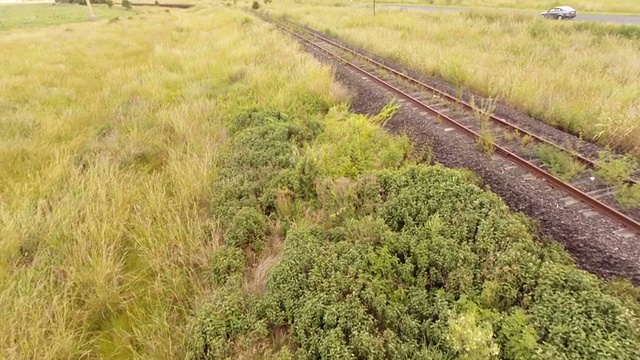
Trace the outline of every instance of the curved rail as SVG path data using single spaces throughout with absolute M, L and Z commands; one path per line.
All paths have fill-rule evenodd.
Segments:
M 640 223 L 568 183 L 556 177 L 534 164 L 501 146 L 494 144 L 494 148 L 497 153 L 508 159 L 522 168 L 547 181 L 553 186 L 566 192 L 578 200 L 590 206 L 598 212 L 625 226 L 634 232 L 640 234 Z M 268 19 L 265 20 L 306 43 L 338 60 L 343 64 L 351 68 L 411 102 L 416 106 L 433 114 L 446 121 L 467 135 L 475 139 L 479 139 L 481 135 L 452 118 L 446 114 L 416 98 L 394 85 L 386 81 L 330 50 L 326 49 L 283 25 Z M 365 56 L 323 37 L 307 31 L 316 38 L 360 57 Z M 372 59 L 375 64 L 379 64 L 384 69 L 413 82 L 422 84 L 417 80 L 413 79 Z

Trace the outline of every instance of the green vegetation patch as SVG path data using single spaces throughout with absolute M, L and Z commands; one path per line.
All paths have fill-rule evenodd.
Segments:
M 56 4 L 55 6 L 51 4 L 27 4 L 25 5 L 0 5 L 0 30 L 19 28 L 29 28 L 70 23 L 84 22 L 89 20 L 88 7 L 77 4 Z M 131 12 L 127 13 L 124 8 L 119 6 L 111 8 L 106 5 L 93 5 L 93 9 L 95 14 L 98 19 L 103 19 L 130 14 Z
M 569 155 L 549 145 L 543 144 L 537 146 L 535 150 L 535 154 L 549 169 L 552 174 L 566 181 L 571 181 L 584 172 L 586 166 Z
M 633 289 L 627 285 L 611 290 L 607 284 L 578 268 L 558 246 L 537 242 L 531 234 L 532 225 L 524 216 L 512 213 L 497 196 L 479 189 L 468 172 L 414 163 L 403 138 L 396 141 L 364 117 L 331 111 L 324 123 L 273 113 L 255 111 L 239 116 L 231 125 L 231 146 L 237 153 L 225 163 L 217 205 L 223 200 L 239 209 L 251 208 L 251 220 L 245 220 L 247 239 L 280 226 L 269 235 L 284 237 L 284 250 L 267 275 L 263 291 L 248 291 L 244 283 L 256 257 L 254 242 L 228 241 L 212 263 L 212 279 L 223 286 L 199 309 L 191 324 L 190 352 L 191 358 L 214 359 L 248 356 L 274 358 L 440 359 L 459 358 L 485 359 L 562 358 L 634 358 L 640 355 L 640 326 L 634 306 Z M 335 168 L 325 157 L 336 153 Z M 234 218 L 230 212 L 220 211 L 221 218 Z M 386 161 L 370 161 L 390 152 Z M 375 147 L 362 140 L 369 138 L 380 146 Z M 257 220 L 257 209 L 267 225 Z M 252 179 L 251 186 L 238 179 Z M 244 267 L 237 260 L 244 255 Z M 231 220 L 231 229 L 240 223 Z

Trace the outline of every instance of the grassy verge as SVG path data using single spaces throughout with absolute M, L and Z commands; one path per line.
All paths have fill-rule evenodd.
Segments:
M 87 7 L 75 4 L 57 4 L 54 6 L 50 4 L 29 4 L 27 5 L 0 5 L 0 30 L 5 30 L 17 28 L 35 28 L 44 26 L 89 21 Z M 118 16 L 125 16 L 134 14 L 134 10 L 128 11 L 118 5 L 114 5 L 111 9 L 105 5 L 94 5 L 93 7 L 96 16 L 100 19 L 112 18 Z
M 205 292 L 209 258 L 219 244 L 219 232 L 208 204 L 214 193 L 213 184 L 220 168 L 215 155 L 227 139 L 225 124 L 235 113 L 252 106 L 280 108 L 297 115 L 313 114 L 337 102 L 330 72 L 296 50 L 290 41 L 263 24 L 231 10 L 196 9 L 153 13 L 110 23 L 104 21 L 11 32 L 0 37 L 0 169 L 0 359 L 112 358 L 182 358 L 185 351 L 185 322 L 195 301 Z
M 551 0 L 451 0 L 381 0 L 380 3 L 423 5 L 450 6 L 469 7 L 500 8 L 525 9 L 539 10 L 541 12 L 556 6 L 569 4 L 580 12 L 615 13 L 636 14 L 640 13 L 640 5 L 637 1 L 631 0 L 574 0 L 566 2 Z
M 489 13 L 412 13 L 382 12 L 373 17 L 370 10 L 329 6 L 316 6 L 277 2 L 264 7 L 275 13 L 284 14 L 322 31 L 328 31 L 351 43 L 429 74 L 438 76 L 457 86 L 467 88 L 487 97 L 498 98 L 535 117 L 601 144 L 621 149 L 640 157 L 640 125 L 636 120 L 640 110 L 640 88 L 636 86 L 640 79 L 640 64 L 636 55 L 639 38 L 635 27 L 615 26 L 585 23 L 561 23 L 532 19 L 526 16 L 506 16 Z

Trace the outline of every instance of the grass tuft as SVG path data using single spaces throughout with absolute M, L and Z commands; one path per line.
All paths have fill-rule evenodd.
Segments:
M 552 174 L 566 181 L 570 181 L 574 179 L 584 172 L 585 166 L 569 155 L 551 146 L 544 144 L 539 144 L 535 150 L 535 155 L 542 160 L 542 161 L 549 169 Z

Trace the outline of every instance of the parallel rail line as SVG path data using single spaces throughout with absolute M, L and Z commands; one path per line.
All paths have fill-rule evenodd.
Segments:
M 326 54 L 369 79 L 405 99 L 418 108 L 428 112 L 447 122 L 466 135 L 476 140 L 480 139 L 482 135 L 461 122 L 447 115 L 445 110 L 440 110 L 418 98 L 410 92 L 374 73 L 376 71 L 366 68 L 370 66 L 393 75 L 397 78 L 433 93 L 453 103 L 458 104 L 469 110 L 476 110 L 471 104 L 448 94 L 365 55 L 336 42 L 331 39 L 308 30 L 292 22 L 275 21 L 267 18 L 262 18 L 280 29 Z M 565 192 L 575 199 L 589 206 L 597 212 L 619 223 L 635 234 L 640 234 L 640 222 L 632 218 L 565 181 L 553 175 L 541 167 L 502 146 L 494 143 L 492 148 L 495 152 L 536 176 L 545 180 L 552 186 Z M 528 136 L 536 141 L 553 147 L 569 154 L 586 165 L 594 169 L 601 167 L 598 163 L 517 126 L 491 113 L 490 118 L 493 122 Z M 365 63 L 359 64 L 338 53 L 340 51 L 361 60 Z M 636 184 L 636 180 L 628 179 L 627 184 Z

